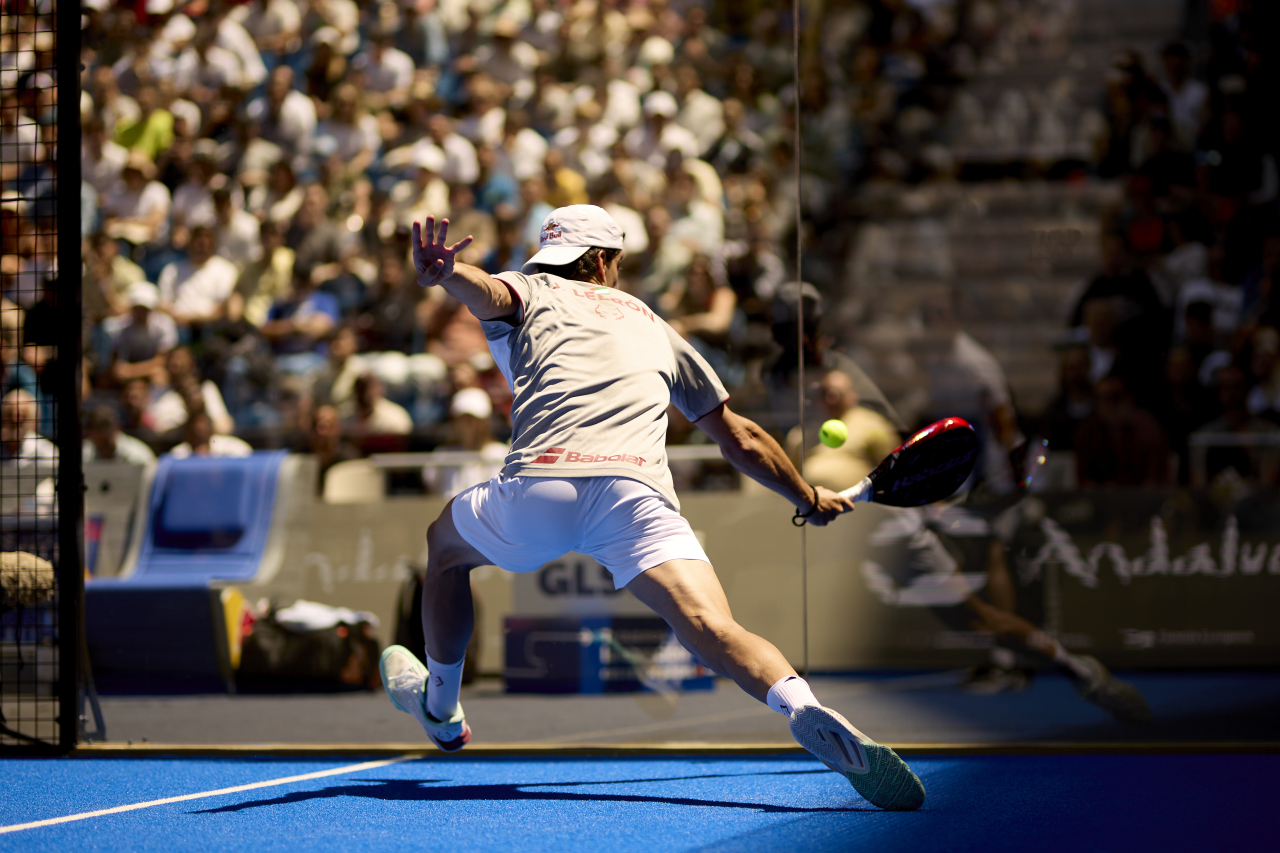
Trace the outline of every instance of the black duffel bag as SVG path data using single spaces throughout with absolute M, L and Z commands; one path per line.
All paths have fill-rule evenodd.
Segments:
M 381 686 L 378 670 L 379 645 L 369 622 L 350 624 L 343 622 L 329 628 L 302 631 L 286 627 L 272 615 L 256 620 L 251 632 L 243 641 L 240 665 L 237 675 L 237 687 L 245 692 L 268 692 L 376 690 Z

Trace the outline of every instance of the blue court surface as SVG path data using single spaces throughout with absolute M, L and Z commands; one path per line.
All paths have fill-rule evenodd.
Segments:
M 121 758 L 15 759 L 0 761 L 0 850 L 172 850 L 441 851 L 445 853 L 504 850 L 607 853 L 685 851 L 1106 851 L 1257 850 L 1275 844 L 1280 755 L 1065 754 L 1061 755 L 910 756 L 930 795 L 919 813 L 884 813 L 865 804 L 845 781 L 804 756 L 619 758 L 613 757 L 513 758 L 498 757 L 289 759 L 273 758 Z

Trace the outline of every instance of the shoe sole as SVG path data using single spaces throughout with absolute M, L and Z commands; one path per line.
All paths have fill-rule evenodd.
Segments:
M 893 750 L 869 740 L 858 737 L 855 729 L 838 713 L 820 706 L 805 706 L 792 715 L 791 731 L 797 742 L 832 770 L 845 776 L 857 792 L 872 804 L 884 810 L 911 811 L 920 808 L 925 799 L 925 789 L 920 780 Z
M 448 741 L 442 741 L 431 731 L 429 715 L 423 706 L 416 710 L 404 707 L 390 690 L 386 690 L 387 695 L 394 707 L 403 712 L 408 714 L 418 721 L 430 740 L 443 752 L 456 752 L 468 744 L 471 738 L 471 731 L 464 718 L 462 722 L 462 732 L 458 737 Z M 391 654 L 404 653 L 412 662 L 411 671 L 421 675 L 425 682 L 429 672 L 414 655 L 402 646 L 392 645 L 385 649 L 380 656 L 379 668 L 384 688 L 389 682 L 386 672 L 386 662 Z

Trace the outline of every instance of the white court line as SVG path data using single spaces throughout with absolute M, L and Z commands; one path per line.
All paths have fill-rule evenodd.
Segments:
M 50 826 L 157 806 L 235 793 L 372 769 L 412 760 L 415 756 L 403 756 L 395 758 L 368 762 L 326 770 L 204 792 L 188 794 L 31 822 L 0 827 L 0 834 Z

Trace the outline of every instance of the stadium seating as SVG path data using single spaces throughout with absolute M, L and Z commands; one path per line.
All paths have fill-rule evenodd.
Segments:
M 242 607 L 243 599 L 229 583 L 246 584 L 272 573 L 279 561 L 280 537 L 277 498 L 288 453 L 272 450 L 241 458 L 161 458 L 149 489 L 138 504 L 147 510 L 134 529 L 135 539 L 120 576 L 86 583 L 86 630 L 92 665 L 99 687 L 108 691 L 183 692 L 228 689 L 232 682 L 232 651 L 238 619 L 226 609 Z

